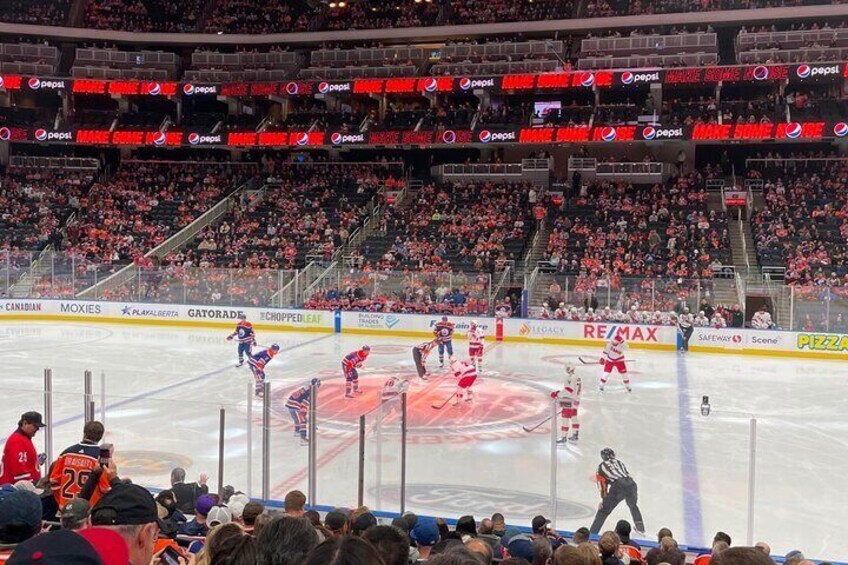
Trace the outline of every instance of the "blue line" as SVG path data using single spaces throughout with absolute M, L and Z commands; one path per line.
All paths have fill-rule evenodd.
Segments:
M 193 384 L 228 371 L 233 368 L 231 365 L 220 369 L 168 385 L 147 391 L 106 406 L 106 411 L 121 407 L 150 397 L 157 394 L 173 390 L 189 384 Z M 281 348 L 280 352 L 288 352 L 317 342 L 334 336 L 334 334 L 327 334 L 289 347 Z M 56 428 L 83 419 L 85 413 L 73 416 L 51 423 L 51 427 Z M 3 439 L 0 442 L 0 448 L 4 445 L 7 440 Z
M 689 399 L 689 386 L 685 354 L 678 354 L 676 364 L 677 369 L 679 437 L 682 482 L 683 492 L 683 506 L 685 537 L 686 542 L 690 544 L 697 544 L 704 542 L 704 536 L 701 497 L 693 427 L 691 420 L 691 413 Z

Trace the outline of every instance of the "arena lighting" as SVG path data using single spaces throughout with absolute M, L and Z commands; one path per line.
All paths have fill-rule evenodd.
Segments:
M 332 2 L 328 4 L 329 8 L 331 8 L 332 9 L 337 7 L 336 3 L 334 2 Z
M 338 7 L 341 8 L 347 7 L 346 6 L 346 2 L 342 1 L 338 3 Z

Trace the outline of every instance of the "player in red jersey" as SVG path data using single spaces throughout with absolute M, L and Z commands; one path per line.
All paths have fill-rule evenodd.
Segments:
M 467 334 L 469 342 L 469 357 L 472 364 L 480 371 L 482 371 L 482 366 L 485 334 L 481 328 L 474 321 L 470 321 L 470 328 Z
M 467 402 L 472 402 L 473 398 L 473 394 L 472 387 L 478 376 L 477 369 L 472 364 L 465 362 L 459 361 L 454 357 L 450 357 L 450 365 L 454 375 L 458 379 L 455 397 L 454 406 L 458 406 L 463 399 Z
M 620 334 L 616 334 L 604 350 L 603 355 L 599 362 L 604 366 L 603 372 L 600 383 L 600 391 L 603 392 L 609 376 L 614 368 L 620 375 L 622 375 L 624 384 L 628 392 L 632 391 L 625 361 L 625 350 L 627 346 Z

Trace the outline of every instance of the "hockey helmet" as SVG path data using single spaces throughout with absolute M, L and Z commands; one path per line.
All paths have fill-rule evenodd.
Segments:
M 270 350 L 274 352 L 275 354 L 279 352 L 280 350 L 280 346 L 277 344 L 272 344 L 272 347 L 271 345 Z
M 575 373 L 576 369 L 574 365 L 572 364 L 566 364 L 565 367 L 566 374 L 569 376 L 569 380 Z
M 620 333 L 619 335 L 618 332 L 613 338 L 612 342 L 616 344 L 621 343 L 625 340 L 623 338 Z
M 604 448 L 601 452 L 601 457 L 603 461 L 607 461 L 615 458 L 615 454 L 613 450 L 610 448 Z
M 445 315 L 446 316 L 442 316 L 441 320 L 442 322 L 446 322 L 448 321 L 448 317 Z
M 243 321 L 246 320 L 246 316 L 245 314 L 240 312 L 237 317 L 238 319 Z
M 476 321 L 472 320 L 469 323 L 470 328 L 476 328 L 477 324 L 476 325 Z
M 363 351 L 370 351 L 371 349 L 369 345 L 363 345 L 361 349 Z
M 311 381 L 311 385 L 316 387 L 320 387 L 321 385 L 321 383 L 320 379 L 316 378 L 313 378 Z

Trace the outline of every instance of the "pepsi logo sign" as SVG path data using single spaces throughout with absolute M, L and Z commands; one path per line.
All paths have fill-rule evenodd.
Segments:
M 48 132 L 45 129 L 39 128 L 37 129 L 36 129 L 34 134 L 35 138 L 39 141 L 42 141 L 46 140 L 48 136 Z
M 188 137 L 188 141 L 191 145 L 195 145 L 199 143 L 200 139 L 200 135 L 196 133 L 190 133 Z
M 58 141 L 73 141 L 73 133 L 69 131 L 53 131 L 49 132 L 43 128 L 35 129 L 34 136 L 38 141 L 49 141 L 53 140 Z
M 205 94 L 216 94 L 216 88 L 213 86 L 196 86 L 187 82 L 183 87 L 183 91 L 186 95 Z
M 801 134 L 803 129 L 800 123 L 794 122 L 786 125 L 785 134 L 787 138 L 794 139 L 798 138 Z
M 608 142 L 615 141 L 617 133 L 615 127 L 606 127 L 602 128 L 601 133 L 601 137 L 603 141 Z
M 298 134 L 295 141 L 298 146 L 304 146 L 308 144 L 309 142 L 309 137 L 308 133 L 302 132 Z
M 580 82 L 582 86 L 587 87 L 592 87 L 595 82 L 595 75 L 590 72 L 584 72 L 580 77 Z
M 437 90 L 438 86 L 438 81 L 434 78 L 429 78 L 425 80 L 424 87 L 425 92 L 433 92 Z M 470 83 L 469 86 L 470 89 Z
M 796 73 L 798 77 L 804 79 L 810 76 L 811 72 L 811 66 L 803 64 L 796 69 Z
M 167 137 L 165 133 L 160 131 L 155 134 L 153 138 L 153 144 L 157 146 L 159 146 L 163 145 L 167 141 Z
M 333 133 L 331 136 L 331 144 L 336 145 L 338 145 L 342 143 L 342 135 L 339 133 Z
M 39 79 L 36 77 L 30 77 L 32 78 L 28 79 L 27 83 L 30 89 L 35 90 L 36 90 L 40 89 L 41 84 Z
M 194 85 L 188 83 L 183 86 L 183 90 L 184 94 L 189 95 L 193 95 L 195 91 L 195 89 Z
M 768 79 L 769 75 L 769 71 L 768 67 L 760 65 L 754 68 L 753 72 L 753 76 L 756 80 L 760 81 Z
M 162 89 L 161 84 L 157 82 L 158 83 L 152 83 L 148 85 L 147 90 L 148 94 L 151 95 L 158 95 L 160 94 Z
M 330 85 L 326 82 L 320 82 L 318 86 L 318 91 L 323 94 L 327 93 L 329 90 Z
M 648 126 L 648 127 L 643 128 L 642 135 L 645 140 L 651 140 L 655 139 L 656 135 L 656 130 L 654 127 Z
M 833 129 L 834 135 L 838 137 L 845 137 L 848 133 L 848 124 L 845 122 L 838 122 Z
M 11 135 L 11 130 L 7 127 L 3 126 L 5 127 L 0 127 L 0 141 L 7 141 L 10 139 Z
M 644 140 L 655 140 L 670 139 L 679 139 L 683 137 L 683 127 L 671 128 L 667 128 L 648 126 L 642 129 L 642 136 Z
M 331 84 L 327 82 L 321 82 L 318 86 L 318 90 L 320 94 L 325 94 L 333 92 L 348 92 L 352 89 L 350 83 Z
M 2 76 L 0 76 L 0 88 L 2 88 L 4 84 L 4 80 Z
M 512 141 L 516 140 L 516 135 L 514 131 L 510 132 L 491 132 L 488 130 L 481 130 L 478 135 L 479 141 L 483 143 L 506 141 Z
M 445 130 L 442 134 L 442 141 L 447 144 L 452 144 L 456 142 L 457 135 L 455 131 L 451 130 Z
M 626 71 L 621 76 L 621 82 L 626 85 L 632 84 L 634 81 L 634 75 L 632 72 Z
M 299 90 L 299 85 L 295 82 L 290 82 L 286 84 L 285 91 L 288 95 L 294 96 L 298 94 Z
M 493 78 L 485 79 L 477 79 L 461 78 L 459 84 L 460 88 L 466 91 L 473 88 L 493 88 L 495 83 Z
M 193 132 L 189 134 L 188 138 L 188 142 L 192 145 L 205 144 L 203 145 L 212 144 L 219 144 L 223 142 L 223 139 L 221 135 L 202 135 Z
M 464 77 L 459 80 L 459 85 L 462 90 L 469 90 L 471 87 L 471 81 L 468 77 Z
M 810 65 L 802 64 L 796 70 L 796 74 L 798 78 L 805 79 L 811 77 L 816 77 L 818 76 L 823 77 L 831 75 L 838 75 L 840 71 L 839 65 L 822 66 L 812 67 Z

